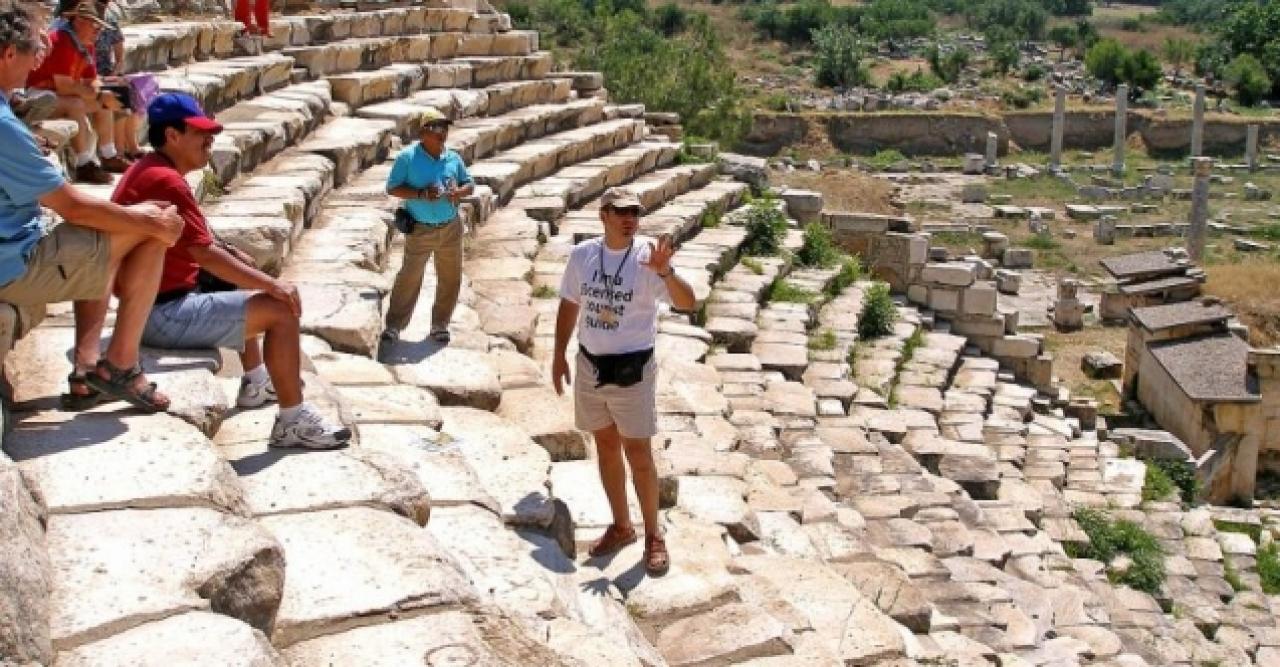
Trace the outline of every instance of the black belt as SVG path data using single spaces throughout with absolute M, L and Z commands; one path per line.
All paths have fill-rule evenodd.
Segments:
M 154 303 L 158 305 L 166 304 L 181 299 L 196 291 L 192 288 L 184 288 L 160 292 L 156 297 Z

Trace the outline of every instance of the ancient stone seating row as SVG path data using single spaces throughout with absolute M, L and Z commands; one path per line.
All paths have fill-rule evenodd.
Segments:
M 672 164 L 679 149 L 679 144 L 648 140 L 562 170 L 519 188 L 507 206 L 523 210 L 532 217 L 552 224 L 552 234 L 556 233 L 558 219 L 570 208 L 576 207 L 601 194 L 605 189 L 632 181 L 638 174 L 647 174 L 657 168 Z M 651 195 L 650 201 L 661 203 Z

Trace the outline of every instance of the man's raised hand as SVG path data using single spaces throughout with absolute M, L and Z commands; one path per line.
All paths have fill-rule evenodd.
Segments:
M 663 234 L 658 237 L 656 245 L 651 241 L 648 245 L 648 258 L 642 261 L 642 265 L 659 274 L 665 274 L 669 272 L 671 259 L 675 251 L 673 240 L 671 234 Z

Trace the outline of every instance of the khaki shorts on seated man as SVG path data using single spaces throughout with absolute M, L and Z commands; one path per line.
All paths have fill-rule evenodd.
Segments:
M 654 355 L 658 324 L 658 302 L 667 301 L 680 310 L 692 310 L 696 302 L 691 286 L 674 272 L 671 261 L 674 250 L 671 238 L 664 236 L 655 243 L 636 238 L 642 206 L 637 196 L 626 188 L 611 188 L 602 195 L 600 212 L 605 235 L 576 245 L 571 252 L 560 287 L 561 298 L 556 323 L 552 378 L 557 394 L 571 378 L 565 350 L 576 327 L 580 349 L 576 356 L 574 394 L 576 427 L 592 432 L 597 448 L 599 472 L 614 522 L 590 549 L 590 556 L 602 556 L 618 550 L 637 539 L 627 505 L 625 459 L 630 465 L 645 528 L 644 566 L 651 575 L 665 574 L 670 561 L 658 522 L 658 481 L 650 440 L 657 433 L 655 376 L 658 368 Z
M 75 300 L 76 331 L 75 369 L 69 379 L 73 387 L 124 400 L 150 412 L 167 409 L 169 402 L 138 369 L 138 344 L 156 293 L 164 253 L 177 239 L 183 225 L 174 207 L 144 203 L 126 207 L 87 196 L 68 184 L 54 164 L 44 158 L 32 134 L 9 107 L 9 93 L 22 85 L 43 56 L 43 18 L 29 3 L 0 0 L 0 275 L 0 301 L 18 308 L 24 329 L 45 304 Z M 102 359 L 99 341 L 106 308 L 88 307 L 88 301 L 104 302 L 111 289 L 118 301 L 113 336 Z M 66 221 L 51 228 L 42 205 L 59 214 Z
M 175 205 L 185 224 L 178 242 L 165 254 L 158 294 L 141 339 L 147 345 L 167 349 L 224 348 L 238 350 L 245 371 L 237 401 L 239 407 L 256 407 L 278 399 L 280 407 L 270 438 L 271 446 L 330 449 L 344 446 L 351 437 L 350 430 L 334 424 L 322 416 L 314 406 L 302 399 L 300 329 L 301 301 L 296 287 L 257 270 L 248 255 L 215 241 L 184 176 L 207 165 L 214 139 L 223 127 L 206 116 L 195 99 L 185 94 L 167 93 L 159 96 L 148 106 L 148 138 L 155 151 L 139 160 L 120 180 L 112 199 L 121 204 L 146 201 L 160 201 Z M 199 290 L 201 269 L 234 287 L 225 291 L 206 292 Z M 257 336 L 265 339 L 259 347 Z

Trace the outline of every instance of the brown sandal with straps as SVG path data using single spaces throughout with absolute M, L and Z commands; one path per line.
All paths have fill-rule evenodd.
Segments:
M 128 369 L 118 369 L 105 359 L 100 359 L 97 364 L 95 371 L 86 374 L 85 381 L 89 386 L 105 395 L 125 401 L 138 408 L 151 413 L 164 411 L 171 405 L 168 397 L 158 391 L 156 383 L 151 382 L 140 388 L 135 384 L 142 375 L 142 369 L 138 364 Z M 107 377 L 103 377 L 100 371 L 105 371 Z
M 634 528 L 620 529 L 615 524 L 611 524 L 599 540 L 590 547 L 589 552 L 590 557 L 597 557 L 613 553 L 636 541 L 637 537 Z
M 645 544 L 644 561 L 646 572 L 652 576 L 662 576 L 668 572 L 670 565 L 670 558 L 663 537 L 655 534 L 646 536 Z

